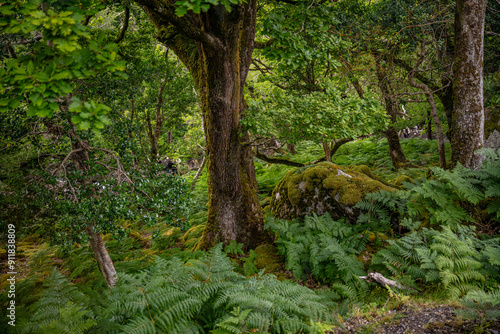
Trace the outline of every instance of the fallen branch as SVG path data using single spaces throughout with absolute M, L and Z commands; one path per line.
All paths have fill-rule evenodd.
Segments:
M 382 274 L 375 272 L 373 272 L 368 274 L 368 276 L 361 276 L 358 278 L 366 280 L 368 282 L 375 282 L 380 284 L 383 286 L 387 285 L 387 286 L 391 287 L 395 287 L 401 290 L 406 290 L 410 289 L 414 289 L 410 287 L 405 287 L 401 285 L 397 282 L 396 281 L 385 278 Z

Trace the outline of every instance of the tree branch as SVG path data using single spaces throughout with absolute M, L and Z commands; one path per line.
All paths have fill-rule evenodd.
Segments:
M 350 137 L 348 138 L 342 138 L 335 142 L 333 146 L 330 149 L 330 160 L 331 160 L 333 156 L 338 150 L 341 146 L 345 144 L 354 140 L 355 139 Z M 315 164 L 321 162 L 326 161 L 326 157 L 323 157 L 313 162 L 313 164 Z
M 296 167 L 301 167 L 305 166 L 305 164 L 288 160 L 286 159 L 276 158 L 272 158 L 265 155 L 256 150 L 254 154 L 254 156 L 264 161 L 269 163 L 280 164 Z
M 10 41 L 8 41 L 7 44 L 7 48 L 12 57 L 16 59 L 18 58 L 13 47 L 12 46 Z
M 123 24 L 119 35 L 115 41 L 113 42 L 117 43 L 120 43 L 124 38 L 129 25 L 130 11 L 129 7 L 127 5 L 125 8 Z
M 187 14 L 182 17 L 178 17 L 175 13 L 175 8 L 173 4 L 165 6 L 155 6 L 151 1 L 141 0 L 137 1 L 151 18 L 159 30 L 167 23 L 171 24 L 177 32 L 189 39 L 199 42 L 206 46 L 210 47 L 215 50 L 224 51 L 225 47 L 220 39 L 199 27 L 195 26 L 191 20 L 189 20 L 189 14 Z

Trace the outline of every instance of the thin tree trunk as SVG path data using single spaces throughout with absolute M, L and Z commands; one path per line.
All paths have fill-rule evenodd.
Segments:
M 323 141 L 322 144 L 323 149 L 325 154 L 325 160 L 329 162 L 331 162 L 331 155 L 330 144 L 327 142 Z
M 103 241 L 101 233 L 95 233 L 95 232 L 92 226 L 87 226 L 87 232 L 90 237 L 89 241 L 95 257 L 98 263 L 100 270 L 104 277 L 108 286 L 113 287 L 116 283 L 118 279 L 117 274 L 112 261 L 106 248 Z
M 287 148 L 288 152 L 292 155 L 295 155 L 297 153 L 295 147 L 295 145 L 288 143 L 287 144 Z
M 414 79 L 414 75 L 423 61 L 425 56 L 425 41 L 421 41 L 421 47 L 420 56 L 409 75 L 408 80 L 411 86 L 422 89 L 426 97 L 431 109 L 431 114 L 433 118 L 437 136 L 440 165 L 441 168 L 446 169 L 446 160 L 445 153 L 444 138 L 440 120 L 437 113 L 437 109 L 433 95 L 433 93 L 429 87 L 429 86 L 423 83 L 417 83 Z
M 128 132 L 129 139 L 133 140 L 133 133 L 131 129 L 132 128 L 135 114 L 135 102 L 133 97 L 132 95 L 131 102 L 131 107 L 130 124 Z M 137 154 L 138 153 L 133 151 L 135 150 L 132 150 L 134 156 L 133 161 L 134 169 L 138 170 Z
M 426 126 L 427 140 L 431 140 L 433 139 L 432 128 L 432 116 L 430 112 L 431 111 L 427 111 L 427 117 Z
M 397 99 L 390 92 L 387 82 L 387 78 L 378 60 L 374 55 L 376 68 L 376 73 L 380 90 L 384 99 L 386 112 L 389 117 L 392 124 L 395 124 L 397 120 L 397 114 L 399 110 L 399 104 Z M 396 130 L 394 126 L 389 126 L 384 133 L 388 141 L 389 151 L 394 168 L 398 169 L 404 165 L 407 161 L 400 144 L 398 132 Z
M 487 0 L 457 0 L 455 16 L 455 55 L 453 71 L 453 95 L 454 99 L 453 118 L 453 130 L 451 139 L 452 153 L 452 161 L 460 163 L 466 167 L 476 169 L 480 167 L 483 158 L 473 152 L 484 145 L 484 116 L 483 93 L 483 67 L 484 23 Z
M 202 172 L 205 166 L 207 161 L 206 156 L 203 156 L 202 162 L 200 166 L 197 171 L 197 172 L 192 181 L 191 185 L 191 189 L 192 191 L 195 187 L 196 183 Z

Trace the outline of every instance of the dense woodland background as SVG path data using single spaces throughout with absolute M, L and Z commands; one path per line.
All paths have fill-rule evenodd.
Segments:
M 500 4 L 499 0 L 396 0 L 356 1 L 279 0 L 47 1 L 29 0 L 0 3 L 0 234 L 2 333 L 269 333 L 391 332 L 388 328 L 414 313 L 446 311 L 445 321 L 407 330 L 417 332 L 489 332 L 500 327 Z M 7 325 L 8 277 L 7 226 L 16 225 L 16 327 Z M 378 284 L 369 274 L 380 273 L 394 285 Z

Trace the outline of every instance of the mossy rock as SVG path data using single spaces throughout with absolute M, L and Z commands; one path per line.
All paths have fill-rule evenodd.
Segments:
M 406 175 L 399 175 L 399 176 L 391 180 L 388 182 L 398 187 L 400 187 L 404 184 L 402 183 L 410 183 L 414 184 L 415 183 L 413 179 L 410 177 Z
M 283 262 L 282 258 L 278 255 L 278 251 L 275 245 L 264 244 L 258 246 L 254 251 L 258 256 L 255 261 L 256 267 L 260 270 L 264 269 L 266 274 L 267 273 L 276 275 L 278 279 L 282 280 L 288 278 L 284 274 L 282 266 Z
M 364 167 L 359 171 L 354 168 L 344 168 L 329 162 L 323 162 L 318 164 L 304 167 L 288 172 L 275 188 L 272 195 L 271 210 L 275 217 L 286 219 L 300 218 L 304 216 L 313 214 L 322 215 L 328 211 L 333 219 L 339 219 L 345 217 L 349 220 L 354 222 L 359 214 L 353 206 L 363 199 L 366 194 L 376 192 L 380 190 L 397 191 L 396 187 L 381 182 L 366 174 L 373 174 Z

